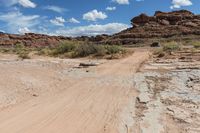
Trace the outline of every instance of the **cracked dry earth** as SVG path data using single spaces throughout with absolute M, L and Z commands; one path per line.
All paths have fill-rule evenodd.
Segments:
M 136 49 L 133 54 L 123 59 L 115 60 L 100 60 L 78 59 L 59 59 L 43 57 L 35 57 L 29 60 L 19 60 L 13 55 L 0 55 L 0 133 L 196 133 L 200 132 L 200 111 L 199 107 L 200 101 L 199 93 L 200 85 L 199 53 L 198 52 L 191 56 L 191 53 L 184 52 L 168 57 L 162 59 L 150 58 L 150 52 L 146 49 Z M 78 67 L 82 62 L 99 64 L 97 66 L 87 67 Z

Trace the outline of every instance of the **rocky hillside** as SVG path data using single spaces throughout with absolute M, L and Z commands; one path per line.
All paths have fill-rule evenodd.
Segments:
M 8 34 L 0 33 L 0 45 L 7 46 L 14 45 L 18 43 L 22 43 L 27 46 L 42 46 L 57 45 L 60 41 L 67 40 L 74 40 L 85 41 L 94 43 L 107 44 L 121 44 L 126 45 L 139 44 L 150 44 L 150 43 L 169 39 L 176 40 L 192 40 L 196 39 L 200 40 L 200 15 L 196 15 L 189 11 L 185 10 L 179 10 L 181 11 L 167 12 L 163 12 L 157 11 L 154 16 L 149 16 L 145 14 L 142 14 L 136 17 L 131 20 L 132 27 L 121 32 L 110 36 L 106 35 L 99 35 L 95 37 L 89 37 L 85 36 L 73 38 L 68 37 L 56 36 L 50 36 L 32 33 L 28 33 L 24 35 L 20 35 Z
M 167 12 L 156 11 L 154 16 L 149 16 L 145 14 L 142 14 L 136 17 L 135 17 L 131 20 L 132 26 L 132 27 L 128 29 L 114 35 L 106 39 L 101 41 L 104 42 L 111 44 L 128 44 L 145 43 L 155 41 L 159 41 L 163 39 L 168 39 L 172 38 L 177 39 L 185 38 L 189 37 L 190 39 L 195 38 L 199 39 L 200 37 L 200 15 L 196 15 L 186 10 L 179 10 L 181 11 Z
M 56 45 L 61 41 L 66 40 L 70 40 L 72 39 L 68 37 L 58 36 L 51 36 L 40 34 L 28 33 L 24 35 L 8 34 L 0 33 L 0 45 L 3 46 L 10 46 L 20 43 L 22 43 L 27 46 L 39 47 L 42 46 L 51 46 Z

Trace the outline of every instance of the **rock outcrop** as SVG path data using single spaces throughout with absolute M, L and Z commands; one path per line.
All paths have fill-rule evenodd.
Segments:
M 200 38 L 200 15 L 196 15 L 189 11 L 185 10 L 181 10 L 179 11 L 167 12 L 156 11 L 154 15 L 155 16 L 149 16 L 145 14 L 142 14 L 138 16 L 133 18 L 131 21 L 132 27 L 114 35 L 101 42 L 101 43 L 118 44 L 133 44 L 151 42 L 154 40 L 158 39 L 165 39 L 174 38 L 178 39 L 190 36 Z
M 179 10 L 181 11 L 166 12 L 156 11 L 154 16 L 149 16 L 145 14 L 142 14 L 136 17 L 131 20 L 132 27 L 125 30 L 119 33 L 112 35 L 98 35 L 94 37 L 83 36 L 74 38 L 58 36 L 51 36 L 39 34 L 29 33 L 24 35 L 20 35 L 8 34 L 0 33 L 0 45 L 8 46 L 17 44 L 18 43 L 22 43 L 27 46 L 32 46 L 36 47 L 45 46 L 53 46 L 59 44 L 60 41 L 69 40 L 74 40 L 90 42 L 100 44 L 115 44 L 132 45 L 139 44 L 137 45 L 146 44 L 152 44 L 152 42 L 159 42 L 160 40 L 175 39 L 181 40 L 182 39 L 196 39 L 200 40 L 200 15 L 196 15 L 189 11 L 185 10 Z
M 15 45 L 21 43 L 25 45 L 26 46 L 38 47 L 45 46 L 52 46 L 56 45 L 60 43 L 60 41 L 69 40 L 71 40 L 72 39 L 68 37 L 56 36 L 50 36 L 41 34 L 29 33 L 28 33 L 24 35 L 10 34 L 0 33 L 0 45 L 3 46 L 10 46 Z

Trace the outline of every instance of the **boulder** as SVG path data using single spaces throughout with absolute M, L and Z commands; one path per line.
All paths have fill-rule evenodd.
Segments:
M 169 25 L 171 23 L 167 20 L 163 19 L 158 22 L 162 25 Z
M 149 22 L 150 21 L 150 17 L 149 16 L 145 14 L 142 14 L 132 19 L 131 21 L 133 25 L 135 24 L 139 25 L 143 25 Z

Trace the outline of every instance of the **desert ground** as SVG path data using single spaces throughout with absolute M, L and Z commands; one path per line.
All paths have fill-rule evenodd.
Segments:
M 130 117 L 134 111 L 135 101 L 138 92 L 134 89 L 133 82 L 133 75 L 137 70 L 142 62 L 149 58 L 149 52 L 139 51 L 124 59 L 108 61 L 104 60 L 71 59 L 56 59 L 50 58 L 25 60 L 23 61 L 17 60 L 17 58 L 4 55 L 1 56 L 0 70 L 0 74 L 3 78 L 0 81 L 1 87 L 0 102 L 1 100 L 0 123 L 0 132 L 11 133 L 39 133 L 61 133 L 65 132 L 78 133 L 82 132 L 86 133 L 103 132 L 127 132 L 127 130 L 132 130 L 133 122 Z M 90 61 L 99 63 L 98 67 L 79 68 L 79 64 L 82 62 L 92 62 Z
M 200 83 L 200 70 L 199 51 L 193 54 L 183 51 L 165 59 L 158 59 L 153 57 L 151 49 L 137 48 L 134 53 L 124 58 L 115 60 L 95 59 L 82 58 L 78 59 L 62 59 L 36 56 L 26 60 L 20 60 L 16 55 L 4 54 L 0 54 L 0 132 L 3 133 L 196 133 L 200 132 L 200 99 L 199 95 Z M 80 63 L 96 64 L 93 66 L 85 67 L 81 67 Z

